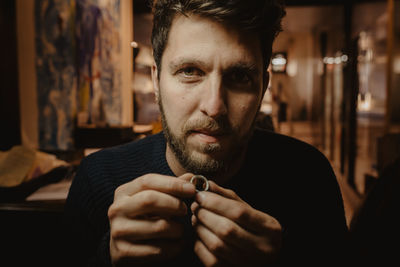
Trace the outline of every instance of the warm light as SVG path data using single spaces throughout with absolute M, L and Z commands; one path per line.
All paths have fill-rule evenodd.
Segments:
M 348 61 L 348 56 L 346 55 L 341 55 L 343 56 L 331 57 L 324 57 L 323 60 L 324 64 L 340 64 Z
M 277 73 L 285 73 L 286 71 L 287 64 L 286 53 L 275 53 L 272 58 L 271 62 L 272 72 Z
M 325 57 L 324 59 L 324 63 L 327 64 L 334 64 L 335 61 L 333 57 Z
M 395 57 L 393 61 L 393 72 L 397 74 L 400 74 L 400 57 Z
M 278 57 L 273 59 L 272 60 L 272 65 L 285 65 L 287 61 L 285 58 Z
M 133 40 L 130 44 L 130 46 L 134 48 L 138 48 L 138 43 L 134 41 Z
M 368 92 L 364 94 L 364 98 L 363 100 L 361 94 L 358 94 L 358 109 L 361 111 L 367 111 L 371 110 L 371 107 L 372 97 L 370 92 Z
M 292 77 L 296 76 L 298 71 L 298 67 L 297 60 L 292 60 L 287 66 L 287 74 L 291 77 Z

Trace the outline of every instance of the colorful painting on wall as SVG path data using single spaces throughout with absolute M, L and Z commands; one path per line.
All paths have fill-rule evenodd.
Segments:
M 87 114 L 87 124 L 119 124 L 121 120 L 121 106 L 120 89 L 121 85 L 120 54 L 120 37 L 119 33 L 120 23 L 120 19 L 119 10 L 120 4 L 119 0 L 81 0 L 76 2 L 76 34 L 78 69 L 77 73 L 79 97 L 79 112 Z
M 86 115 L 85 123 L 92 124 L 104 123 L 109 124 L 119 124 L 121 120 L 121 71 L 119 66 L 120 52 L 119 14 L 120 4 L 119 0 L 35 0 L 35 31 L 37 91 L 39 114 L 38 122 L 39 128 L 39 148 L 49 150 L 67 150 L 73 148 L 73 130 L 76 123 L 78 113 Z

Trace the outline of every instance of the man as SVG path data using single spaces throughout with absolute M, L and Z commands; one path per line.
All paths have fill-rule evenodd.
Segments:
M 104 150 L 90 156 L 83 161 L 71 187 L 66 208 L 72 237 L 77 237 L 71 246 L 76 248 L 76 255 L 81 264 L 96 266 L 143 266 L 165 264 L 169 266 L 263 266 L 308 263 L 329 264 L 341 257 L 347 229 L 340 191 L 329 163 L 316 149 L 302 142 L 270 132 L 255 130 L 254 123 L 269 80 L 267 72 L 274 38 L 279 30 L 284 11 L 276 1 L 214 0 L 160 0 L 155 2 L 152 40 L 155 63 L 152 69 L 153 81 L 162 116 L 163 132 L 132 143 Z M 210 180 L 209 191 L 197 192 L 190 180 L 193 175 L 202 175 Z

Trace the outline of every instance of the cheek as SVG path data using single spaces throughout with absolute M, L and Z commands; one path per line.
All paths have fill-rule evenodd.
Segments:
M 230 111 L 231 115 L 231 119 L 232 119 L 234 124 L 237 125 L 244 130 L 248 128 L 252 124 L 253 120 L 257 113 L 259 104 L 258 98 L 250 96 L 242 96 L 237 98 L 237 100 L 232 102 Z
M 193 100 L 191 96 L 187 94 L 185 89 L 179 86 L 180 85 L 170 80 L 166 79 L 162 81 L 162 87 L 160 90 L 160 95 L 164 112 L 164 115 L 171 131 L 176 133 L 182 129 L 184 124 L 189 118 L 192 111 L 194 105 Z

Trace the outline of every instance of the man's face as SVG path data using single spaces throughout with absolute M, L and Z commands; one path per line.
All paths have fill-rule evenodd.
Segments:
M 153 79 L 161 111 L 164 130 L 168 140 L 167 156 L 169 152 L 185 170 L 195 173 L 208 174 L 224 172 L 242 154 L 253 129 L 254 120 L 264 94 L 263 77 L 263 63 L 261 50 L 259 42 L 254 35 L 240 33 L 233 28 L 203 17 L 194 15 L 187 17 L 178 15 L 174 20 L 170 29 L 168 42 L 162 58 L 161 71 L 157 73 L 157 68 L 153 67 Z

